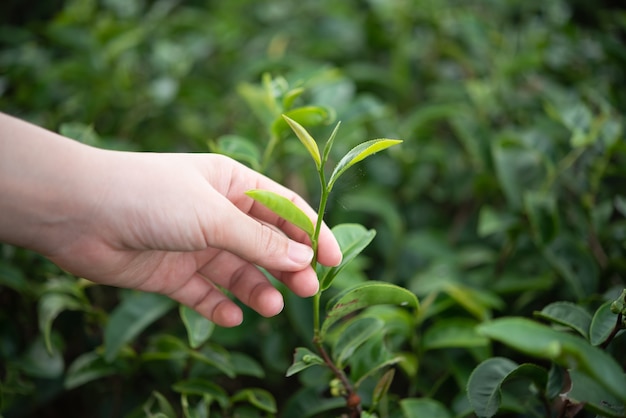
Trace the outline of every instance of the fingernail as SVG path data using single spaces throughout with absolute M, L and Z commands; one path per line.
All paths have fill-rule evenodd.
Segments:
M 312 248 L 306 245 L 290 241 L 288 247 L 288 258 L 292 261 L 297 264 L 306 264 L 310 263 L 313 257 L 313 252 Z

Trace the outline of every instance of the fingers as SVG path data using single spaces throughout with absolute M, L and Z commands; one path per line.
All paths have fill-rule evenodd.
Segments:
M 230 223 L 228 228 L 235 228 L 217 234 L 221 238 L 233 238 L 227 243 L 228 249 L 248 260 L 270 269 L 295 271 L 286 265 L 288 260 L 302 267 L 310 262 L 311 252 L 293 242 L 310 244 L 306 233 L 283 219 L 245 194 L 249 189 L 259 189 L 268 190 L 288 198 L 316 223 L 318 215 L 299 195 L 249 168 L 223 156 L 212 155 L 219 169 L 206 171 L 209 181 L 218 193 L 224 196 L 228 202 L 236 207 L 239 211 L 229 210 L 227 203 L 222 201 L 224 212 Z M 342 256 L 340 248 L 334 236 L 326 224 L 322 223 L 319 237 L 318 260 L 322 264 L 332 266 L 340 264 Z M 251 217 L 277 227 L 294 241 L 289 242 L 279 233 L 255 221 Z M 226 226 L 222 223 L 213 227 L 223 230 Z M 238 253 L 236 247 L 242 249 Z M 308 258 L 308 263 L 302 262 Z
M 231 253 L 222 251 L 201 268 L 179 287 L 167 294 L 172 298 L 194 309 L 204 316 L 221 326 L 228 327 L 239 325 L 243 319 L 241 309 L 220 290 L 220 286 L 229 291 L 239 300 L 265 317 L 270 317 L 278 314 L 282 311 L 284 304 L 281 293 L 272 285 L 265 275 L 254 266 Z M 296 294 L 303 297 L 313 296 L 318 291 L 318 283 L 317 278 L 311 267 L 292 273 L 287 272 L 275 273 L 278 279 L 282 281 Z

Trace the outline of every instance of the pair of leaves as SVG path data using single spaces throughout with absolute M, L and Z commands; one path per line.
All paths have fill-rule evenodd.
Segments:
M 414 309 L 418 309 L 419 305 L 418 299 L 413 293 L 406 289 L 396 285 L 384 282 L 370 281 L 348 289 L 331 299 L 327 304 L 326 317 L 322 325 L 319 339 L 323 340 L 326 334 L 333 325 L 343 318 L 359 310 L 376 305 L 395 305 Z
M 168 297 L 153 293 L 133 292 L 122 301 L 113 311 L 110 316 L 104 332 L 105 351 L 104 356 L 107 362 L 112 362 L 123 347 L 134 339 L 147 327 L 175 307 L 176 303 Z M 190 347 L 196 349 L 208 340 L 214 328 L 214 324 L 190 308 L 180 305 L 179 314 L 186 328 Z
M 530 382 L 539 393 L 544 393 L 547 399 L 552 399 L 561 394 L 563 382 L 562 369 L 554 366 L 549 372 L 541 367 L 528 363 L 519 365 L 510 359 L 499 357 L 494 357 L 486 360 L 477 366 L 469 377 L 467 388 L 468 397 L 477 417 L 491 417 L 497 414 L 502 405 L 503 389 L 508 385 L 518 381 Z M 587 374 L 577 370 L 569 370 L 570 388 L 566 388 L 562 396 L 577 404 L 584 404 L 589 409 L 603 416 L 624 417 L 624 406 L 622 402 L 612 395 Z M 522 386 L 513 386 L 509 391 L 518 399 L 532 392 L 522 393 L 518 392 Z
M 276 413 L 277 409 L 275 399 L 270 393 L 263 389 L 257 388 L 246 388 L 236 393 L 230 398 L 225 390 L 218 385 L 204 378 L 192 378 L 176 382 L 172 387 L 173 390 L 185 396 L 195 395 L 205 397 L 205 403 L 209 404 L 215 399 L 222 409 L 226 409 L 230 405 L 239 402 L 247 402 L 254 406 L 260 410 L 271 413 Z
M 519 379 L 526 379 L 531 381 L 539 388 L 545 388 L 547 383 L 547 372 L 541 367 L 529 363 L 520 365 L 509 359 L 500 357 L 495 357 L 486 360 L 477 366 L 472 373 L 468 381 L 467 390 L 468 397 L 473 408 L 477 416 L 481 417 L 490 417 L 495 416 L 500 407 L 502 399 L 502 386 L 509 382 Z
M 611 311 L 611 307 L 612 301 L 608 301 L 601 305 L 596 311 L 593 316 L 587 312 L 584 308 L 570 302 L 559 301 L 550 304 L 544 308 L 539 312 L 535 312 L 535 316 L 567 327 L 577 332 L 591 343 L 592 345 L 597 346 L 605 342 L 617 325 L 618 316 Z
M 327 186 L 328 191 L 332 190 L 333 186 L 338 178 L 348 169 L 353 165 L 361 161 L 371 155 L 402 142 L 401 140 L 385 139 L 374 139 L 360 144 L 350 150 L 339 162 L 336 166 L 329 179 Z M 336 136 L 340 124 L 337 124 L 330 136 L 324 148 L 322 156 L 315 140 L 304 127 L 294 120 L 283 114 L 283 117 L 308 151 L 315 163 L 318 173 L 323 170 Z
M 606 352 L 590 344 L 585 340 L 575 335 L 560 332 L 545 325 L 520 317 L 506 317 L 481 324 L 477 329 L 480 334 L 503 343 L 519 351 L 532 356 L 550 360 L 564 367 L 573 369 L 585 374 L 594 381 L 609 394 L 615 397 L 621 402 L 626 403 L 626 376 L 618 363 Z
M 284 219 L 306 232 L 312 238 L 315 232 L 315 227 L 312 221 L 300 208 L 287 198 L 271 191 L 263 190 L 248 190 L 246 194 L 265 206 Z M 356 146 L 345 155 L 336 166 L 325 188 L 327 193 L 330 192 L 336 180 L 351 166 L 377 152 L 403 142 L 399 140 L 383 139 L 375 139 Z M 285 120 L 305 147 L 313 159 L 319 173 L 323 170 L 339 126 L 339 123 L 333 131 L 325 147 L 323 158 L 320 152 L 316 142 L 304 127 L 294 120 L 283 114 Z

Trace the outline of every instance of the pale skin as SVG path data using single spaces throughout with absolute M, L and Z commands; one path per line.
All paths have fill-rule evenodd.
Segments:
M 284 308 L 282 295 L 257 267 L 263 267 L 300 297 L 313 296 L 318 290 L 318 280 L 310 264 L 314 253 L 304 232 L 281 219 L 245 194 L 250 189 L 270 190 L 289 198 L 315 221 L 317 214 L 299 195 L 266 177 L 227 157 L 214 154 L 163 154 L 113 151 L 90 147 L 0 112 L 0 241 L 37 251 L 68 272 L 100 284 L 160 293 L 192 308 L 218 325 L 229 327 L 239 325 L 243 319 L 242 310 L 220 289 L 225 289 L 245 304 L 267 318 L 277 314 Z M 328 226 L 323 225 L 319 240 L 318 262 L 331 266 L 341 263 L 341 251 Z

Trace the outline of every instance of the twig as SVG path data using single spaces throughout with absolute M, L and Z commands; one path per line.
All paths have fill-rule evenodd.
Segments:
M 350 410 L 350 418 L 358 418 L 361 416 L 362 408 L 360 398 L 349 380 L 343 371 L 336 366 L 326 351 L 321 343 L 315 342 L 316 347 L 326 364 L 341 382 L 346 391 L 344 396 L 347 405 Z

